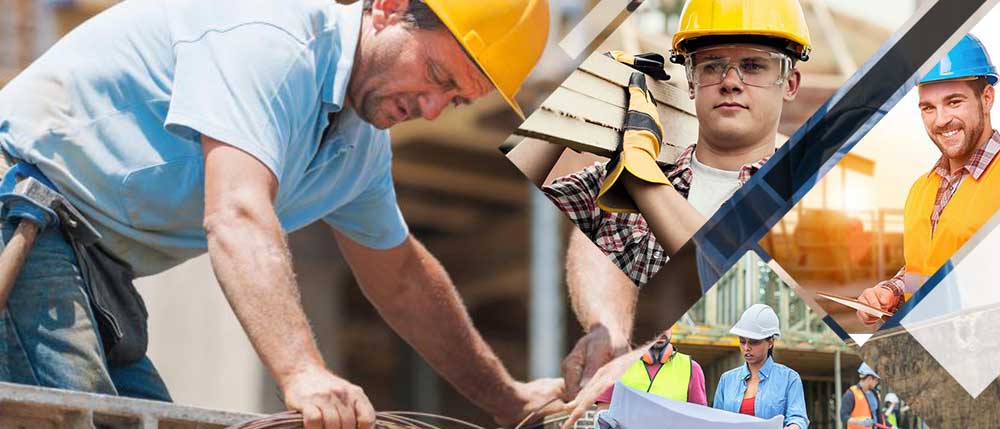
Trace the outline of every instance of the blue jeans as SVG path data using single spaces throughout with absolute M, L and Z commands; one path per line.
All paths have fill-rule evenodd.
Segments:
M 58 229 L 49 229 L 39 235 L 17 280 L 5 308 L 0 314 L 0 381 L 165 401 L 172 401 L 166 387 L 152 363 L 147 357 L 127 366 L 113 367 L 108 365 L 94 317 L 84 287 L 84 283 L 73 248 Z M 13 232 L 12 225 L 3 224 L 1 245 L 8 241 Z

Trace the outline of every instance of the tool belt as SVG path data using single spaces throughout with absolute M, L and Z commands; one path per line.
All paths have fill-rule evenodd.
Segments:
M 107 361 L 110 366 L 121 366 L 133 363 L 144 357 L 148 348 L 147 310 L 133 283 L 135 275 L 129 264 L 117 258 L 104 249 L 97 240 L 87 240 L 83 242 L 67 231 L 67 226 L 61 224 L 62 235 L 73 247 L 84 284 L 84 290 L 95 318 Z M 11 170 L 26 170 L 17 168 L 21 162 L 11 157 L 0 148 L 0 182 L 13 179 Z M 50 183 L 38 169 L 28 168 L 32 175 L 44 183 Z M 0 222 L 7 223 L 15 219 L 0 218 Z

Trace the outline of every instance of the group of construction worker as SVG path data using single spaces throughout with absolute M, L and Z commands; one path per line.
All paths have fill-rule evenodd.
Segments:
M 639 289 L 675 254 L 719 207 L 766 162 L 775 150 L 775 139 L 783 104 L 795 98 L 801 78 L 795 62 L 808 60 L 811 44 L 802 9 L 797 0 L 762 2 L 715 0 L 689 0 L 684 4 L 669 59 L 684 66 L 698 122 L 698 139 L 667 166 L 657 165 L 663 131 L 647 89 L 634 78 L 629 87 L 629 107 L 619 149 L 608 163 L 599 163 L 546 184 L 546 177 L 564 150 L 555 144 L 521 144 L 509 156 L 579 228 L 570 238 L 567 253 L 567 282 L 574 311 L 586 332 L 563 363 L 567 392 L 582 391 L 571 404 L 574 418 L 582 415 L 588 404 L 631 367 L 642 352 L 628 348 Z M 906 265 L 896 277 L 864 291 L 858 301 L 893 312 L 1000 208 L 991 167 L 1000 135 L 993 131 L 989 118 L 998 74 L 980 41 L 968 34 L 919 82 L 920 109 L 927 133 L 943 155 L 933 170 L 920 177 L 909 194 L 904 215 L 904 244 Z M 635 57 L 612 55 L 621 62 L 634 66 Z M 868 324 L 878 321 L 860 310 L 857 315 Z
M 744 364 L 723 373 L 718 381 L 712 404 L 712 408 L 768 419 L 783 415 L 783 428 L 806 429 L 809 425 L 802 382 L 798 373 L 792 369 L 774 361 L 773 354 L 776 339 L 780 336 L 779 318 L 772 308 L 764 304 L 754 304 L 747 309 L 729 332 L 738 338 Z M 689 356 L 680 352 L 671 344 L 672 330 L 666 330 L 639 359 L 630 365 L 620 380 L 622 385 L 670 399 L 707 406 L 706 383 L 704 372 L 700 365 Z M 610 402 L 614 391 L 613 386 L 596 399 L 599 408 Z
M 476 330 L 444 268 L 409 232 L 395 200 L 388 127 L 412 119 L 434 120 L 447 106 L 468 104 L 495 90 L 523 117 L 514 96 L 542 54 L 548 33 L 548 6 L 545 0 L 490 0 L 494 5 L 458 0 L 367 0 L 344 4 L 328 0 L 231 0 L 158 2 L 125 0 L 73 30 L 1 90 L 0 94 L 0 214 L 5 252 L 30 247 L 24 262 L 0 267 L 0 278 L 13 267 L 13 285 L 0 284 L 0 380 L 168 401 L 169 393 L 146 354 L 146 310 L 131 281 L 158 273 L 207 252 L 222 290 L 289 408 L 302 412 L 306 428 L 369 429 L 375 412 L 361 388 L 331 372 L 323 361 L 300 303 L 285 234 L 322 219 L 368 298 L 399 335 L 464 396 L 505 424 L 562 407 L 561 397 L 575 420 L 624 374 L 640 380 L 644 369 L 635 366 L 655 342 L 632 349 L 629 342 L 638 290 L 773 153 L 782 104 L 795 98 L 802 77 L 795 64 L 809 59 L 811 43 L 799 1 L 687 0 L 669 59 L 684 66 L 699 125 L 698 140 L 666 168 L 656 164 L 664 131 L 641 74 L 632 76 L 624 142 L 611 164 L 598 164 L 544 186 L 544 192 L 579 226 L 569 244 L 567 280 L 575 313 L 586 332 L 563 362 L 563 380 L 515 381 Z M 998 144 L 988 119 L 997 75 L 977 40 L 978 54 L 965 39 L 921 84 L 921 110 L 927 130 L 944 155 L 938 166 L 915 185 L 906 205 L 906 272 L 930 275 L 995 210 L 990 165 Z M 771 352 L 778 332 L 772 309 L 753 306 L 735 327 L 746 363 L 720 378 L 715 407 L 762 416 L 784 414 L 787 427 L 808 428 L 798 374 L 772 360 Z M 913 284 L 895 278 L 863 293 L 861 299 L 886 308 L 897 306 Z M 695 376 L 695 364 L 665 345 L 647 360 Z M 536 171 L 548 171 L 561 152 L 547 147 L 549 153 L 527 156 Z M 43 201 L 21 191 L 32 179 L 60 197 Z M 694 399 L 689 390 L 672 386 L 669 393 Z M 64 216 L 69 206 L 85 220 Z M 23 226 L 38 225 L 37 237 Z
M 809 425 L 802 382 L 798 372 L 773 360 L 774 341 L 780 336 L 779 318 L 772 308 L 764 304 L 754 304 L 749 307 L 729 332 L 738 338 L 740 351 L 746 364 L 723 373 L 718 382 L 712 404 L 714 408 L 768 419 L 777 416 L 784 416 L 784 427 L 805 429 Z M 707 406 L 705 376 L 702 367 L 688 355 L 677 350 L 671 342 L 673 329 L 663 332 L 644 354 L 630 365 L 620 380 L 622 385 L 670 399 Z M 844 392 L 838 416 L 846 429 L 899 429 L 901 411 L 899 397 L 893 393 L 886 394 L 883 404 L 876 389 L 880 381 L 878 374 L 863 362 L 858 369 L 859 381 Z M 613 387 L 606 390 L 597 400 L 598 408 L 606 408 L 611 401 L 614 391 Z
M 902 407 L 898 396 L 894 393 L 886 393 L 884 402 L 879 400 L 880 395 L 876 388 L 880 382 L 880 377 L 868 364 L 862 363 L 858 369 L 859 382 L 849 387 L 841 399 L 840 414 L 839 418 L 846 429 L 899 429 L 901 424 Z
M 778 127 L 784 103 L 795 100 L 802 77 L 796 62 L 809 60 L 812 45 L 802 8 L 797 0 L 754 2 L 738 0 L 688 0 L 684 5 L 670 51 L 669 61 L 685 66 L 688 96 L 693 100 L 698 126 L 698 140 L 681 152 L 674 162 L 663 167 L 658 162 L 664 131 L 643 76 L 633 73 L 628 90 L 628 105 L 620 148 L 608 163 L 598 163 L 546 184 L 547 176 L 564 151 L 562 146 L 540 142 L 522 143 L 507 155 L 556 205 L 579 228 L 571 233 L 566 256 L 566 276 L 572 307 L 585 332 L 562 364 L 571 414 L 566 429 L 643 355 L 648 344 L 629 351 L 639 286 L 644 285 L 734 192 L 751 178 L 775 152 Z M 735 412 L 755 408 L 759 416 L 786 415 L 786 424 L 804 429 L 809 425 L 803 407 L 775 411 L 770 402 L 777 383 L 797 383 L 798 378 L 768 357 L 773 335 L 746 338 L 746 346 L 757 351 L 747 356 L 766 356 L 755 368 L 748 363 L 724 377 L 713 405 Z M 640 71 L 655 55 L 634 56 L 611 53 L 613 58 Z M 752 406 L 742 399 L 758 399 Z M 768 381 L 748 384 L 747 379 Z M 758 387 L 763 396 L 755 397 Z

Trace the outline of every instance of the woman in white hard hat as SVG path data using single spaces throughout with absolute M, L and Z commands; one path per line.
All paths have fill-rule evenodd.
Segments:
M 746 310 L 730 332 L 739 337 L 740 347 L 746 363 L 723 374 L 718 384 L 713 403 L 714 408 L 751 415 L 767 419 L 779 415 L 784 416 L 784 428 L 789 429 L 807 429 L 809 422 L 806 412 L 804 394 L 801 379 L 798 373 L 788 367 L 774 362 L 772 355 L 775 340 L 780 334 L 778 317 L 772 308 L 763 304 L 754 304 Z

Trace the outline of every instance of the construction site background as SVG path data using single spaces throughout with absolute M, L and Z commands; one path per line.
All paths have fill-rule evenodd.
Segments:
M 565 301 L 561 259 L 541 250 L 563 248 L 568 225 L 495 148 L 518 123 L 500 98 L 495 96 L 467 108 L 451 111 L 437 121 L 409 123 L 393 129 L 394 172 L 399 200 L 411 229 L 443 263 L 458 286 L 477 327 L 517 378 L 557 375 L 561 359 L 581 333 Z M 377 409 L 417 409 L 486 423 L 490 421 L 439 378 L 368 306 L 324 227 L 316 224 L 290 236 L 304 303 L 327 362 L 336 372 L 364 387 Z M 150 310 L 150 353 L 178 403 L 244 412 L 271 412 L 283 409 L 276 388 L 257 358 L 217 286 L 207 258 L 198 258 L 166 273 L 138 282 Z M 680 348 L 704 364 L 711 384 L 723 370 L 737 365 L 739 356 L 732 338 L 720 334 L 740 305 L 774 301 L 787 317 L 791 334 L 777 355 L 779 361 L 800 370 L 806 382 L 810 416 L 818 429 L 839 427 L 833 420 L 837 381 L 844 388 L 856 380 L 853 371 L 860 361 L 809 315 L 805 307 L 780 300 L 788 293 L 753 264 L 735 268 L 722 282 L 730 287 L 714 291 L 686 315 L 677 334 Z M 921 2 L 914 0 L 883 2 L 802 0 L 817 47 L 812 61 L 800 64 L 804 77 L 799 97 L 785 109 L 779 132 L 789 136 L 903 23 Z M 0 0 L 0 82 L 2 86 L 63 34 L 115 1 L 105 0 Z M 599 50 L 666 51 L 682 1 L 648 0 Z M 567 60 L 542 63 L 521 95 L 528 111 L 539 104 L 573 65 Z M 553 1 L 551 50 L 596 1 Z M 652 306 L 669 298 L 669 290 L 646 290 L 642 305 Z M 666 325 L 647 307 L 636 330 Z M 891 266 L 896 251 L 888 248 L 882 267 Z M 670 85 L 686 85 L 675 69 Z

